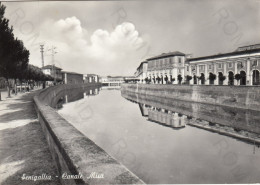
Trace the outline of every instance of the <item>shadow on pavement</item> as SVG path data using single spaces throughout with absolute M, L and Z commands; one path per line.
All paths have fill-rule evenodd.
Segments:
M 59 179 L 55 177 L 58 175 L 55 165 L 53 161 L 44 135 L 40 123 L 36 120 L 37 116 L 34 108 L 32 99 L 36 92 L 32 92 L 23 95 L 16 99 L 10 101 L 5 105 L 10 109 L 17 111 L 1 114 L 0 117 L 0 124 L 11 124 L 8 122 L 14 121 L 19 122 L 24 122 L 22 126 L 12 128 L 7 126 L 5 129 L 0 130 L 0 184 L 7 185 L 26 184 L 60 184 Z M 40 181 L 34 181 L 22 180 L 21 178 L 24 174 L 34 176 L 40 176 L 44 174 L 51 175 L 52 179 L 51 181 L 42 180 Z

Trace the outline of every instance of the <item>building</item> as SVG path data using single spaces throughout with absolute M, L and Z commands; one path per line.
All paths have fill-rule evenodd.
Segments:
M 145 61 L 141 62 L 141 63 L 136 70 L 135 75 L 136 78 L 139 79 L 139 82 L 144 83 L 145 83 L 145 79 L 148 79 L 147 76 L 148 62 L 146 61 Z
M 123 84 L 125 80 L 125 77 L 123 76 L 102 76 L 100 80 L 101 80 L 102 86 L 107 86 L 120 87 L 122 82 Z
M 62 80 L 62 76 L 61 71 L 62 69 L 58 67 L 57 67 L 54 65 L 47 65 L 43 67 L 42 66 L 42 70 L 44 74 L 52 76 L 55 80 L 60 81 Z
M 242 46 L 232 52 L 200 57 L 193 57 L 189 54 L 185 54 L 178 51 L 167 53 L 162 53 L 162 54 L 148 59 L 140 64 L 135 73 L 135 76 L 138 76 L 140 80 L 144 81 L 147 76 L 150 81 L 147 83 L 160 84 L 181 84 L 214 85 L 260 85 L 260 73 L 259 75 L 260 68 L 259 64 L 260 58 L 260 44 L 256 44 L 254 45 Z M 147 73 L 145 73 L 145 62 L 147 62 Z
M 83 77 L 84 83 L 99 83 L 100 81 L 100 77 L 98 75 L 94 74 L 84 74 Z
M 83 74 L 81 74 L 73 72 L 62 71 L 61 73 L 62 75 L 62 79 L 65 85 L 66 84 L 82 84 L 83 82 Z
M 255 44 L 257 45 L 252 45 L 240 47 L 233 52 L 219 54 L 201 57 L 193 58 L 188 59 L 187 62 L 189 67 L 188 67 L 186 72 L 192 77 L 191 84 L 220 85 L 260 85 L 259 72 L 260 68 L 259 64 L 260 54 L 260 44 Z
M 184 71 L 186 58 L 185 54 L 178 51 L 173 51 L 175 52 L 163 53 L 160 55 L 153 57 L 147 59 L 148 62 L 147 75 L 150 80 L 151 83 L 160 84 L 172 83 L 173 84 L 181 83 L 182 79 L 183 79 L 185 74 L 184 75 L 185 69 Z

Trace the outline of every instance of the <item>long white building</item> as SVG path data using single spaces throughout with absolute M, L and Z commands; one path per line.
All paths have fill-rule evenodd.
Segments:
M 200 57 L 192 58 L 178 51 L 163 54 L 149 58 L 144 62 L 141 63 L 136 72 L 136 77 L 140 77 L 140 81 L 146 82 L 145 77 L 149 79 L 148 83 L 161 84 L 186 84 L 209 85 L 260 85 L 260 77 L 259 73 L 260 69 L 259 63 L 260 59 L 260 43 L 255 45 L 243 46 L 232 52 Z M 145 70 L 145 63 L 147 63 L 147 70 Z

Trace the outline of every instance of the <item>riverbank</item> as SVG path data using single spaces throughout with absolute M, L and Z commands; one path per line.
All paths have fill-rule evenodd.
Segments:
M 148 184 L 197 184 L 201 183 L 208 184 L 213 183 L 217 184 L 226 183 L 254 183 L 259 182 L 259 161 L 260 153 L 259 148 L 255 147 L 255 154 L 253 154 L 254 146 L 236 139 L 200 129 L 190 126 L 188 120 L 185 116 L 174 112 L 175 116 L 171 119 L 170 123 L 173 127 L 180 123 L 187 126 L 185 127 L 176 129 L 170 126 L 165 126 L 165 123 L 169 125 L 165 113 L 170 114 L 170 109 L 161 107 L 158 103 L 151 108 L 149 103 L 142 105 L 127 100 L 121 96 L 121 92 L 116 90 L 101 90 L 98 95 L 86 97 L 80 100 L 66 104 L 57 112 L 60 114 L 74 126 L 108 153 Z M 157 119 L 161 124 L 149 121 L 149 107 L 154 111 L 159 111 Z M 231 160 L 229 152 L 232 152 Z M 155 101 L 161 100 L 157 98 Z M 231 162 L 227 164 L 226 161 Z M 243 175 L 241 178 L 241 171 Z
M 20 93 L 15 96 L 13 94 L 11 98 L 7 98 L 7 92 L 2 92 L 2 101 L 0 101 L 0 177 L 0 184 L 6 185 L 25 184 L 23 185 L 34 184 L 47 184 L 56 185 L 60 184 L 59 179 L 56 177 L 57 171 L 53 161 L 45 138 L 40 124 L 37 118 L 36 110 L 34 109 L 33 98 L 38 91 L 34 91 L 27 93 Z M 29 175 L 40 176 L 44 174 L 51 175 L 53 179 L 50 181 L 42 181 L 22 180 L 23 174 Z
M 74 84 L 68 85 L 64 84 L 51 87 L 42 91 L 34 97 L 35 106 L 44 134 L 47 139 L 48 145 L 53 159 L 55 159 L 55 163 L 58 169 L 59 176 L 65 173 L 71 175 L 80 175 L 80 178 L 61 179 L 61 183 L 70 185 L 75 184 L 143 184 L 143 181 L 140 179 L 125 167 L 108 154 L 100 147 L 87 137 L 85 136 L 78 130 L 56 112 L 55 107 L 57 107 L 57 103 L 65 100 L 65 104 L 68 99 L 76 100 L 79 99 L 73 96 L 80 94 L 74 92 L 79 91 L 83 97 L 87 94 L 93 94 L 101 84 L 89 83 L 91 84 Z M 92 177 L 93 172 L 99 174 Z
M 138 91 L 134 92 L 123 87 L 121 92 L 122 96 L 129 100 L 142 104 L 153 107 L 160 108 L 173 112 L 180 113 L 181 115 L 185 115 L 193 119 L 188 119 L 189 125 L 202 129 L 206 130 L 238 139 L 242 141 L 248 142 L 253 144 L 260 145 L 260 122 L 259 124 L 260 117 L 259 111 L 225 106 L 203 103 L 194 102 L 187 100 L 182 100 L 170 98 L 165 98 L 162 94 L 161 98 L 160 96 L 149 95 L 153 93 L 148 90 L 147 94 L 143 93 L 138 93 Z
M 236 130 L 236 129 L 231 127 L 215 124 L 210 123 L 206 121 L 196 120 L 193 119 L 188 121 L 188 125 L 202 129 L 222 135 L 234 138 L 245 142 L 250 143 L 257 146 L 258 148 L 260 145 L 260 135 L 258 134 L 253 133 L 241 130 L 237 131 Z
M 227 86 L 205 85 L 173 85 L 151 84 L 128 84 L 126 83 L 121 85 L 121 90 L 124 91 L 135 93 L 142 95 L 148 95 L 158 97 L 160 98 L 173 99 L 192 102 L 209 104 L 214 105 L 226 106 L 228 107 L 246 109 L 260 111 L 260 86 Z

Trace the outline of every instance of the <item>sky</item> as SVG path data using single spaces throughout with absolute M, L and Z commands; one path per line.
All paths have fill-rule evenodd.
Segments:
M 54 46 L 57 53 L 54 56 L 54 62 L 56 66 L 60 67 L 64 70 L 86 74 L 91 73 L 102 75 L 133 75 L 136 69 L 141 62 L 150 57 L 164 53 L 174 51 L 179 51 L 196 57 L 228 52 L 232 52 L 239 46 L 255 44 L 260 42 L 260 0 L 163 0 L 159 1 L 147 0 L 139 0 L 133 1 L 130 0 L 126 1 L 46 1 L 24 2 L 3 2 L 6 7 L 5 17 L 9 19 L 10 23 L 13 27 L 15 36 L 22 40 L 27 48 L 30 52 L 30 64 L 41 67 L 41 61 L 40 44 L 44 44 L 45 51 L 44 56 L 45 65 L 52 64 L 51 47 Z

